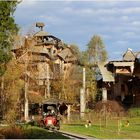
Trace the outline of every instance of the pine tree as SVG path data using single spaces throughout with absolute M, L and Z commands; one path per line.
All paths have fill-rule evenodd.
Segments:
M 13 15 L 14 12 L 18 3 L 16 0 L 14 1 L 0 1 L 0 75 L 3 75 L 6 69 L 6 65 L 9 61 L 11 58 L 11 54 L 10 52 L 13 45 L 14 39 L 14 35 L 16 35 L 18 31 L 19 28 L 18 27 L 16 23 L 15 22 Z

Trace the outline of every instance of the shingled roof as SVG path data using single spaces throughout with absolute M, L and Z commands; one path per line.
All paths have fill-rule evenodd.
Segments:
M 101 73 L 103 81 L 106 82 L 114 82 L 115 80 L 113 75 L 109 70 L 108 72 L 106 64 L 108 63 L 100 62 L 97 64 Z
M 77 61 L 77 59 L 74 55 L 69 48 L 66 48 L 62 50 L 58 55 L 60 57 L 66 62 L 70 62 Z
M 139 53 L 140 55 L 140 52 L 133 52 L 129 47 L 128 50 L 124 53 L 123 58 L 124 61 L 134 61 L 137 57 Z
M 40 31 L 36 33 L 33 35 L 37 37 L 38 36 L 47 36 L 48 34 L 48 33 L 44 31 Z
M 48 52 L 47 48 L 46 48 L 42 46 L 36 47 L 38 46 L 29 46 L 28 49 L 29 52 L 36 53 L 48 54 Z
M 124 67 L 131 66 L 129 67 L 134 66 L 134 62 L 126 61 L 110 61 L 109 64 L 112 64 L 116 67 Z

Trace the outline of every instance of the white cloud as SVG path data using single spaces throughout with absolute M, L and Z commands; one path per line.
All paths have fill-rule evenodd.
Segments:
M 134 21 L 133 20 L 132 25 L 139 26 L 140 26 L 140 21 Z
M 126 15 L 121 17 L 123 20 L 128 20 L 128 16 L 125 14 L 131 14 L 138 13 L 136 14 L 140 13 L 140 7 L 130 7 L 114 8 L 79 8 L 81 7 L 77 8 L 68 7 L 64 8 L 64 11 L 70 14 L 75 14 L 80 15 L 87 16 L 88 13 L 88 17 L 90 15 L 94 16 L 92 15 Z
M 117 9 L 112 8 L 114 9 L 100 9 L 86 8 L 81 9 L 83 8 L 80 9 L 80 8 L 75 9 L 70 7 L 68 7 L 64 9 L 64 11 L 71 14 L 75 14 L 80 15 L 87 16 L 87 14 L 91 15 L 106 14 L 111 14 L 112 16 L 113 13 L 117 13 Z
M 47 27 L 46 30 L 55 35 L 56 34 L 62 37 L 59 37 L 67 42 L 74 42 L 78 45 L 82 47 L 79 48 L 83 49 L 86 45 L 90 39 L 95 33 L 101 35 L 101 36 L 105 42 L 107 49 L 111 54 L 111 57 L 115 57 L 118 53 L 122 53 L 120 48 L 127 48 L 128 45 L 133 47 L 140 46 L 140 35 L 139 37 L 140 29 L 140 22 L 139 18 L 140 12 L 140 2 L 135 2 L 131 3 L 119 0 L 112 0 L 114 1 L 108 0 L 97 1 L 91 0 L 89 1 L 83 0 L 84 2 L 80 0 L 60 0 L 56 1 L 50 0 L 24 0 L 17 8 L 16 18 L 19 24 L 25 27 L 35 21 L 40 21 L 45 23 Z M 116 55 L 111 52 L 116 52 Z
M 52 15 L 41 15 L 40 18 L 42 20 L 44 20 L 50 24 L 55 25 L 53 24 L 61 25 L 65 23 L 66 21 L 62 18 Z
M 20 6 L 25 7 L 26 6 L 31 7 L 29 6 L 37 5 L 35 4 L 39 1 L 35 0 L 22 0 L 20 4 Z
M 130 14 L 136 13 L 140 13 L 140 7 L 129 7 L 131 8 L 127 8 L 120 10 L 125 14 L 129 14 L 132 13 Z
M 52 24 L 55 24 L 53 23 L 58 24 L 62 24 L 66 21 L 65 20 L 59 17 L 52 15 L 48 15 L 44 16 L 45 19 Z
M 119 40 L 114 43 L 121 45 L 124 45 L 128 44 L 128 41 L 123 40 Z
M 127 32 L 123 34 L 125 35 L 123 36 L 130 37 L 137 35 L 134 33 L 136 32 Z
M 128 21 L 129 19 L 129 17 L 127 16 L 123 16 L 120 18 L 124 21 Z

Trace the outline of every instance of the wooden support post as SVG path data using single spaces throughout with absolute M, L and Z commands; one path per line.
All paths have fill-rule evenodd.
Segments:
M 50 79 L 49 70 L 49 65 L 47 65 L 47 95 L 45 96 L 45 100 L 47 96 L 49 99 L 51 95 L 50 94 L 50 81 L 49 77 Z
M 45 95 L 44 98 L 47 99 L 47 90 L 46 86 L 48 85 L 46 85 L 47 83 L 45 79 L 45 87 L 44 91 Z
M 99 119 L 100 127 L 100 132 L 101 130 L 101 125 L 102 127 L 101 120 L 101 115 Z
M 117 125 L 118 135 L 120 134 L 120 119 L 118 117 L 117 121 Z
M 86 104 L 85 91 L 85 80 L 86 82 L 85 78 L 86 80 L 85 75 L 85 68 L 83 68 L 83 88 L 81 88 L 80 93 L 80 116 L 82 120 L 84 117 Z
M 25 87 L 24 100 L 24 117 L 25 121 L 29 121 L 29 106 L 28 97 L 28 93 L 29 79 L 27 74 L 29 74 L 28 71 L 29 55 L 28 57 L 29 53 L 28 55 L 28 48 L 27 50 L 27 56 L 25 60 L 25 83 L 24 87 L 25 85 L 24 89 Z
M 24 109 L 25 107 L 24 111 L 24 115 L 25 121 L 28 121 L 29 119 L 29 111 L 28 98 L 28 77 L 26 72 L 25 79 L 25 104 Z
M 67 117 L 68 123 L 70 121 L 71 109 L 71 105 L 67 105 L 68 108 L 67 111 L 68 114 Z
M 85 86 L 86 79 L 85 72 L 85 68 L 83 68 L 83 89 L 85 94 L 85 90 L 86 84 Z
M 107 90 L 104 86 L 104 88 L 102 88 L 102 99 L 103 101 L 107 101 Z
M 81 89 L 80 92 L 80 116 L 82 120 L 84 118 L 85 110 L 85 94 L 83 89 Z

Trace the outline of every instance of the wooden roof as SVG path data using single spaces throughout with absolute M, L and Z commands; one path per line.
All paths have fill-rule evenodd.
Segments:
M 135 61 L 136 57 L 137 59 L 138 54 L 140 54 L 140 52 L 133 52 L 129 47 L 128 50 L 124 53 L 123 58 L 124 61 Z
M 131 66 L 129 67 L 134 66 L 134 62 L 130 61 L 110 61 L 109 64 L 112 64 L 116 67 L 124 67 Z
M 40 31 L 36 33 L 33 35 L 37 37 L 38 36 L 42 37 L 40 36 L 47 36 L 48 34 L 48 33 L 44 31 Z
M 98 65 L 100 71 L 104 82 L 114 82 L 115 80 L 113 74 L 109 71 L 107 69 L 106 63 L 107 65 L 107 63 L 100 62 L 96 65 Z
M 74 55 L 69 48 L 66 48 L 62 50 L 58 55 L 60 58 L 61 56 L 61 60 L 62 59 L 66 62 L 70 62 L 77 61 L 77 59 Z

